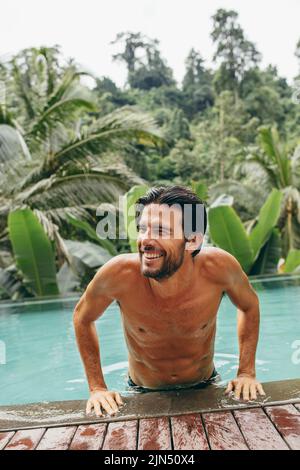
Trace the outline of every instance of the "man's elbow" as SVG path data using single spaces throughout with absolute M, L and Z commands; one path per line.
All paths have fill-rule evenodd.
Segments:
M 259 314 L 259 298 L 255 291 L 254 293 L 253 291 L 250 302 L 248 304 L 248 308 L 244 311 L 250 311 L 256 313 L 258 316 Z
M 248 298 L 247 297 L 247 302 L 244 302 L 241 306 L 240 304 L 239 309 L 246 313 L 251 312 L 260 314 L 259 313 L 259 298 L 255 291 L 254 290 Z
M 79 331 L 78 330 L 82 324 L 82 317 L 80 309 L 76 306 L 73 313 L 73 324 L 75 331 Z
M 73 324 L 75 329 L 79 328 L 81 328 L 79 327 L 85 323 L 84 314 L 84 302 L 85 302 L 83 297 L 81 297 L 81 298 L 77 304 L 76 305 L 73 312 Z

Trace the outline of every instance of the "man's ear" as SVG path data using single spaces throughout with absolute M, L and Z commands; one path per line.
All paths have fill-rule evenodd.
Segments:
M 185 249 L 190 251 L 194 251 L 200 248 L 198 247 L 203 243 L 203 239 L 204 237 L 202 233 L 192 233 L 186 240 Z

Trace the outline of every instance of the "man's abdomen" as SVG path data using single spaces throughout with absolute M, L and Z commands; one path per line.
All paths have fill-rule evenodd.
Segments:
M 213 348 L 209 347 L 209 351 L 204 351 L 203 354 L 191 357 L 182 357 L 178 355 L 168 358 L 164 358 L 150 359 L 144 355 L 137 360 L 129 352 L 129 374 L 133 381 L 138 385 L 150 388 L 157 388 L 169 385 L 170 387 L 175 384 L 186 385 L 195 384 L 203 380 L 209 379 L 214 369 L 213 356 Z

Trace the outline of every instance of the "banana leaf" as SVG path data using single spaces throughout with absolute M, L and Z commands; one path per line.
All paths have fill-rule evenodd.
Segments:
M 124 196 L 124 204 L 123 208 L 124 218 L 124 224 L 126 233 L 128 237 L 132 253 L 137 251 L 137 246 L 136 241 L 137 237 L 137 233 L 135 221 L 135 214 L 134 205 L 138 198 L 144 195 L 147 191 L 148 187 L 144 185 L 136 185 L 131 188 Z
M 9 235 L 17 267 L 23 274 L 24 285 L 28 286 L 30 290 L 36 296 L 41 296 L 58 295 L 59 293 L 56 276 L 55 257 L 51 243 L 42 226 L 33 212 L 29 209 L 19 209 L 10 213 L 8 219 L 8 225 Z
M 116 255 L 117 251 L 115 247 L 112 242 L 108 239 L 102 239 L 97 236 L 96 232 L 89 223 L 83 220 L 78 219 L 67 214 L 67 218 L 70 223 L 75 227 L 80 229 L 84 231 L 89 238 L 95 241 L 112 255 Z
M 192 181 L 191 186 L 192 189 L 202 201 L 206 201 L 208 198 L 208 190 L 207 185 L 203 182 L 199 181 L 201 182 Z
M 264 204 L 261 208 L 258 218 L 258 222 L 250 233 L 249 238 L 252 247 L 253 253 L 253 261 L 256 260 L 262 247 L 264 246 L 268 239 L 279 218 L 282 198 L 282 192 L 274 188 Z
M 258 257 L 254 263 L 249 274 L 251 275 L 272 274 L 277 274 L 277 269 L 278 263 L 281 256 L 281 243 L 279 231 L 276 227 L 271 231 L 271 235 L 261 250 Z
M 300 267 L 300 250 L 291 249 L 288 254 L 287 258 L 285 262 L 284 268 L 284 272 L 289 273 L 293 272 L 299 265 Z
M 63 239 L 64 242 L 71 256 L 72 256 L 89 268 L 97 268 L 101 266 L 111 259 L 111 254 L 107 250 L 100 246 L 95 244 L 88 241 L 84 241 L 84 242 L 67 239 Z
M 234 209 L 231 207 L 224 205 L 225 206 L 212 207 L 209 209 L 208 214 L 210 237 L 216 245 L 232 254 L 239 262 L 246 273 L 248 273 L 252 265 L 253 253 L 250 242 L 244 227 L 240 219 Z

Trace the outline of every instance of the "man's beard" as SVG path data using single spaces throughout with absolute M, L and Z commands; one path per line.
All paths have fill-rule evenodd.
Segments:
M 169 278 L 171 276 L 179 269 L 183 262 L 185 251 L 185 241 L 182 246 L 179 250 L 177 257 L 175 258 L 171 256 L 163 256 L 163 264 L 159 269 L 155 270 L 148 269 L 142 270 L 142 252 L 140 255 L 142 273 L 145 277 L 152 278 L 158 280 Z

